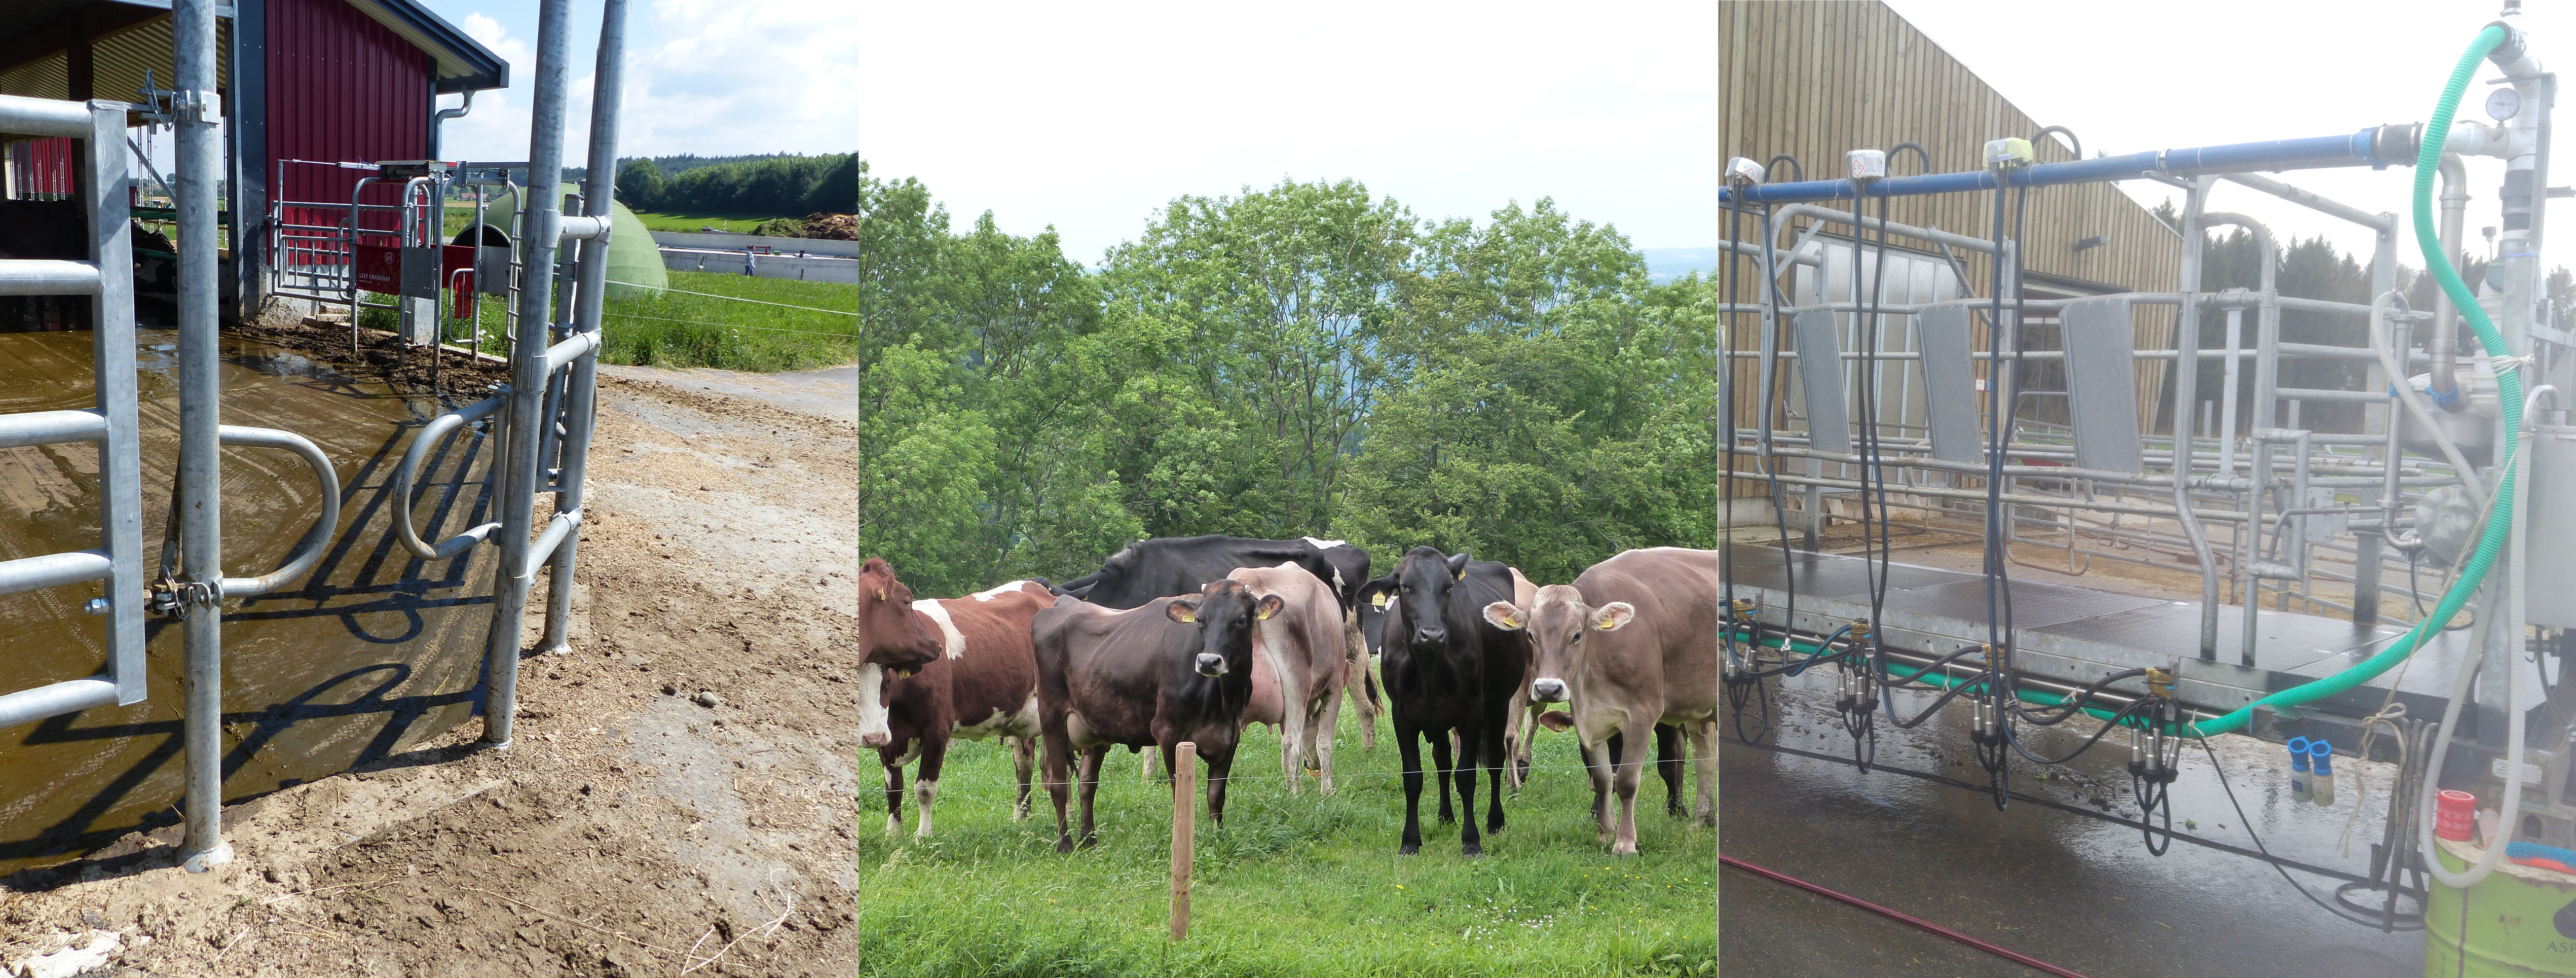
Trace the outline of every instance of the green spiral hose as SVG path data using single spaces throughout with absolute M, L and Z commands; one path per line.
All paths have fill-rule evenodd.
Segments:
M 2337 674 L 2270 695 L 2222 717 L 2191 726 L 2201 736 L 2239 731 L 2249 722 L 2255 705 L 2295 706 L 2343 693 L 2379 676 L 2412 654 L 2443 623 L 2451 621 L 2480 587 L 2510 535 L 2517 454 L 2524 396 L 2518 371 L 2501 368 L 2495 371 L 2505 431 L 2496 500 L 2490 510 L 2477 546 L 2452 587 L 2439 600 L 2435 608 L 2396 643 L 2367 660 Z M 2507 38 L 2503 26 L 2490 26 L 2482 31 L 2457 63 L 2426 126 L 2416 166 L 2412 211 L 2417 244 L 2438 284 L 2471 325 L 2484 351 L 2493 358 L 2509 355 L 2504 339 L 2457 271 L 2438 239 L 2432 206 L 2434 182 L 2456 107 L 2487 54 Z

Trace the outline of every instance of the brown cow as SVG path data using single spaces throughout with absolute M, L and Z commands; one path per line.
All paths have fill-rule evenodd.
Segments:
M 1245 723 L 1264 722 L 1282 730 L 1282 768 L 1291 794 L 1302 791 L 1302 767 L 1319 771 L 1323 796 L 1336 793 L 1331 766 L 1335 732 L 1349 670 L 1344 616 L 1332 589 L 1292 561 L 1271 568 L 1236 568 L 1227 578 L 1243 583 L 1257 598 L 1282 600 L 1281 611 L 1259 622 L 1254 634 L 1254 683 L 1251 701 L 1242 714 Z M 1283 688 L 1300 692 L 1283 697 Z
M 965 598 L 898 602 L 910 597 L 882 560 L 871 560 L 861 573 L 863 619 L 874 616 L 879 626 L 861 628 L 863 656 L 877 654 L 867 643 L 872 635 L 910 633 L 916 648 L 921 635 L 935 636 L 936 658 L 890 667 L 871 662 L 859 668 L 859 739 L 862 746 L 877 748 L 884 770 L 889 836 L 900 832 L 904 765 L 919 759 L 914 795 L 920 818 L 916 838 L 932 836 L 932 813 L 946 750 L 954 738 L 977 740 L 1000 735 L 1013 752 L 1019 788 L 1013 818 L 1027 817 L 1037 722 L 1035 658 L 1030 639 L 1030 620 L 1056 600 L 1042 585 L 1020 580 Z
M 1488 624 L 1529 631 L 1537 664 L 1529 695 L 1538 703 L 1571 702 L 1569 726 L 1577 734 L 1593 776 L 1599 833 L 1618 855 L 1635 855 L 1634 799 L 1655 725 L 1674 724 L 1692 739 L 1698 776 L 1697 813 L 1701 824 L 1714 824 L 1716 761 L 1714 730 L 1720 688 L 1716 642 L 1720 588 L 1717 552 L 1666 547 L 1622 552 L 1586 570 L 1573 584 L 1540 587 L 1530 607 L 1493 602 L 1483 608 Z M 1622 738 L 1625 756 L 1613 762 L 1608 741 L 1615 734 Z M 1614 788 L 1619 799 L 1615 836 L 1607 797 Z
M 1208 765 L 1207 803 L 1212 817 L 1221 827 L 1226 784 L 1240 732 L 1241 714 L 1253 691 L 1252 627 L 1277 613 L 1285 602 L 1276 597 L 1258 599 L 1240 582 L 1224 578 L 1206 584 L 1198 594 L 1155 599 L 1136 609 L 1113 611 L 1069 597 L 1037 615 L 1031 626 L 1039 672 L 1038 694 L 1048 788 L 1059 820 L 1059 852 L 1070 852 L 1077 843 L 1065 824 L 1072 752 L 1081 750 L 1081 846 L 1094 846 L 1093 805 L 1101 762 L 1112 745 L 1159 746 L 1169 776 L 1177 743 L 1191 740 Z

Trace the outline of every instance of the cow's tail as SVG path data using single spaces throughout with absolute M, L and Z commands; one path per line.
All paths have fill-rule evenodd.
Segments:
M 1378 680 L 1375 670 L 1363 668 L 1362 672 L 1366 696 L 1373 710 L 1383 710 L 1383 701 L 1380 695 Z

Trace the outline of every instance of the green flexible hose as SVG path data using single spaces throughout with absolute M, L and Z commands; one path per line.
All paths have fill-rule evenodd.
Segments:
M 2255 705 L 2295 706 L 2346 692 L 2384 673 L 2413 653 L 2441 624 L 2451 621 L 2479 588 L 2509 537 L 2523 397 L 2520 375 L 2512 369 L 2495 370 L 2505 434 L 2496 496 L 2477 546 L 2452 587 L 2441 597 L 2432 613 L 2421 620 L 2397 642 L 2367 660 L 2337 674 L 2270 695 L 2222 717 L 2192 725 L 2192 732 L 2202 736 L 2240 731 L 2249 722 Z M 2507 38 L 2503 26 L 2490 26 L 2482 31 L 2457 63 L 2426 126 L 2416 166 L 2412 211 L 2417 242 L 2429 269 L 2456 309 L 2469 321 L 2483 349 L 2491 358 L 2510 355 L 2503 338 L 2456 270 L 2438 240 L 2432 207 L 2434 182 L 2456 107 L 2487 54 Z

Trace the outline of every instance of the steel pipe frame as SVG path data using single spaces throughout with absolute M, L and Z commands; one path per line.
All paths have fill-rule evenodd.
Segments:
M 601 342 L 617 163 L 627 0 L 606 0 L 594 76 L 595 83 L 583 209 L 597 226 L 596 234 L 579 242 L 573 336 L 548 351 L 549 364 L 564 363 L 562 413 L 564 432 L 560 463 L 557 525 L 548 531 L 557 541 L 543 550 L 550 568 L 546 624 L 539 648 L 549 652 L 567 652 L 579 541 L 578 529 L 586 503 L 586 460 L 596 424 L 596 358 Z M 579 353 L 567 350 L 579 343 Z
M 186 831 L 181 850 L 183 864 L 194 873 L 231 860 L 231 852 L 221 833 L 222 778 L 221 459 L 216 203 L 223 158 L 215 119 L 183 106 L 173 116 L 178 232 L 178 349 L 181 430 L 177 498 L 182 556 L 180 610 L 184 622 L 185 666 L 184 742 Z M 218 88 L 215 0 L 177 0 L 171 9 L 176 100 L 202 105 Z
M 2259 171 L 2358 166 L 2412 165 L 2412 159 L 2383 159 L 2375 153 L 2374 140 L 2383 127 L 2372 127 L 2347 135 L 2163 150 L 2017 168 L 1877 179 L 1864 184 L 1847 179 L 1751 185 L 1739 188 L 1720 188 L 1720 202 L 1768 203 L 1772 204 L 1981 191 L 2168 176 L 2189 177 Z
M 511 745 L 520 654 L 520 635 L 531 583 L 526 573 L 539 471 L 539 430 L 550 421 L 541 412 L 547 384 L 544 357 L 554 291 L 564 134 L 568 80 L 570 0 L 546 0 L 540 5 L 538 50 L 532 106 L 528 196 L 522 225 L 527 258 L 520 272 L 519 315 L 510 355 L 512 373 L 501 457 L 507 468 L 500 478 L 500 559 L 495 571 L 495 611 L 487 641 L 487 678 L 482 745 L 504 751 Z

